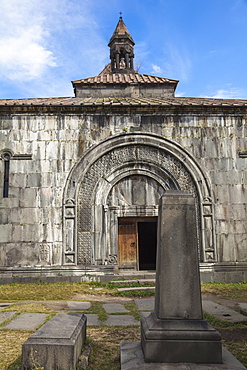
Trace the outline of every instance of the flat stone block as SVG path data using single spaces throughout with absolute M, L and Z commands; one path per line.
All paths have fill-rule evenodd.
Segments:
M 33 365 L 44 367 L 45 370 L 75 370 L 84 343 L 86 338 L 86 317 L 84 314 L 74 313 L 59 313 L 40 328 L 36 333 L 32 334 L 22 346 L 22 370 L 26 370 L 33 369 Z
M 105 323 L 106 326 L 125 326 L 134 325 L 138 325 L 140 324 L 133 316 L 129 315 L 109 315 Z
M 18 311 L 15 311 L 11 312 L 0 312 L 0 324 L 1 324 L 5 321 L 11 319 L 17 312 Z
M 156 283 L 155 279 L 140 279 L 137 281 L 141 284 L 148 285 L 155 285 L 155 281 Z
M 247 314 L 247 303 L 241 303 L 237 304 L 240 306 L 240 309 L 242 313 Z
M 159 320 L 153 312 L 147 317 L 143 317 L 141 321 L 141 344 L 145 359 L 148 362 L 187 363 L 222 363 L 222 348 L 220 335 L 209 325 L 203 320 L 168 320 Z
M 103 304 L 103 307 L 107 313 L 125 313 L 130 312 L 121 304 L 116 304 L 112 303 L 114 304 Z
M 146 291 L 155 290 L 155 286 L 151 287 L 139 286 L 141 287 L 132 287 L 120 288 L 116 289 L 120 292 L 129 291 Z
M 68 309 L 73 310 L 78 310 L 82 311 L 87 310 L 91 308 L 91 303 L 89 302 L 72 301 L 67 301 L 66 304 L 67 302 Z
M 47 316 L 47 314 L 32 313 L 22 313 L 7 324 L 3 326 L 3 328 L 13 330 L 34 330 L 44 322 Z
M 222 364 L 206 364 L 184 363 L 149 363 L 145 362 L 140 342 L 120 342 L 121 362 L 121 370 L 132 370 L 136 369 L 143 370 L 141 369 L 156 370 L 175 370 L 173 369 L 182 370 L 241 370 L 246 369 L 227 349 L 223 347 L 222 352 Z
M 15 304 L 13 303 L 0 303 L 0 310 L 5 309 L 3 308 L 10 307 L 8 306 Z
M 101 324 L 99 319 L 98 316 L 99 315 L 93 314 L 86 314 L 87 320 L 87 326 L 100 326 L 100 324 Z
M 229 308 L 222 305 L 216 303 L 210 300 L 204 300 L 202 303 L 203 310 L 209 314 L 213 315 L 218 318 L 222 320 L 228 321 L 234 323 L 245 322 L 247 321 L 247 317 Z
M 154 309 L 154 298 L 145 298 L 141 299 L 135 299 L 135 302 L 139 310 L 144 311 L 153 311 Z

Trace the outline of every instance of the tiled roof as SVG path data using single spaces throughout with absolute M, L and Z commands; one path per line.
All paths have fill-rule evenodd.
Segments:
M 172 98 L 143 98 L 123 97 L 115 98 L 117 97 L 97 98 L 59 97 L 61 98 L 42 98 L 20 99 L 5 99 L 0 100 L 0 107 L 3 106 L 156 106 L 171 107 L 194 106 L 217 107 L 247 107 L 247 100 L 227 99 L 201 98 L 174 97 Z
M 114 32 L 112 36 L 112 38 L 116 35 L 128 35 L 132 40 L 132 38 L 124 22 L 123 21 L 122 17 L 120 16 L 118 23 Z
M 173 84 L 179 81 L 166 78 L 149 75 L 145 74 L 133 73 L 127 74 L 129 73 L 101 73 L 105 71 L 103 70 L 100 74 L 94 77 L 91 77 L 79 80 L 72 81 L 73 85 L 76 84 L 84 85 L 101 84 L 158 84 L 171 83 Z

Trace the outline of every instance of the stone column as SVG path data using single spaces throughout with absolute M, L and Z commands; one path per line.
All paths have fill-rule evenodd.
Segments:
M 116 53 L 116 69 L 119 69 L 120 67 L 120 60 L 119 53 Z
M 196 207 L 194 197 L 190 194 L 178 191 L 167 191 L 160 201 L 159 207 L 156 276 L 155 311 L 146 318 L 141 319 L 141 343 L 144 355 L 145 361 L 149 362 L 186 363 L 222 363 L 222 351 L 220 335 L 202 319 L 202 312 L 199 271 L 198 246 L 196 232 Z

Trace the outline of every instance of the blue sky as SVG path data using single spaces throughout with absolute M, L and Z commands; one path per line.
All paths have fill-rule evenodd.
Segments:
M 0 0 L 0 98 L 56 97 L 63 96 L 73 96 L 71 81 L 97 75 L 109 61 L 109 49 L 107 45 L 119 19 L 119 11 L 123 13 L 123 19 L 135 42 L 135 63 L 140 66 L 139 72 L 180 80 L 176 92 L 176 96 L 247 99 L 247 0 L 112 0 L 108 1 L 98 0 Z

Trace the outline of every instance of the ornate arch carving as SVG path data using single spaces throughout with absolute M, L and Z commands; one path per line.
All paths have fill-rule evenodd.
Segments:
M 96 209 L 101 207 L 100 222 L 104 216 L 104 205 L 110 190 L 119 179 L 130 174 L 142 173 L 147 176 L 154 176 L 165 189 L 165 181 L 169 185 L 169 181 L 178 189 L 190 192 L 196 197 L 198 205 L 198 218 L 200 226 L 198 237 L 203 261 L 211 261 L 215 259 L 213 217 L 212 212 L 211 195 L 208 180 L 200 167 L 190 154 L 177 144 L 159 136 L 151 134 L 134 133 L 116 136 L 108 139 L 89 150 L 79 161 L 72 170 L 67 181 L 64 194 L 64 239 L 65 243 L 64 254 L 64 264 L 93 264 L 97 258 L 95 249 L 94 224 Z

